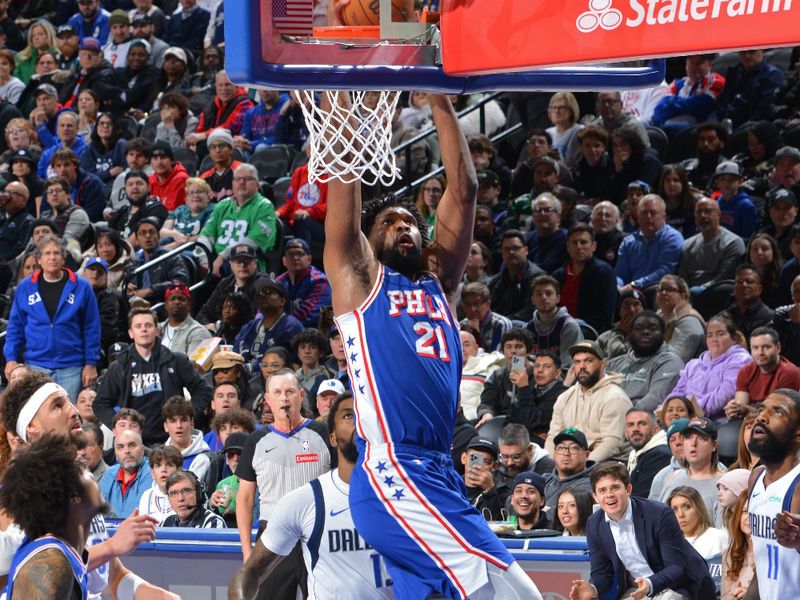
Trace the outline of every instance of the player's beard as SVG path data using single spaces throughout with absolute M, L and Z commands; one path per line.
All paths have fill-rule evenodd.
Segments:
M 765 464 L 775 464 L 781 462 L 791 451 L 793 434 L 789 432 L 781 438 L 765 427 L 761 426 L 764 432 L 764 436 L 762 440 L 751 438 L 748 444 L 748 449 L 759 457 L 761 462 Z
M 426 271 L 426 266 L 420 250 L 415 247 L 406 255 L 401 254 L 398 248 L 395 246 L 388 248 L 384 246 L 378 249 L 377 256 L 378 260 L 388 267 L 410 278 L 413 278 L 420 273 Z
M 358 459 L 358 451 L 355 444 L 354 440 L 355 439 L 351 437 L 340 449 L 345 459 L 349 462 L 355 464 Z

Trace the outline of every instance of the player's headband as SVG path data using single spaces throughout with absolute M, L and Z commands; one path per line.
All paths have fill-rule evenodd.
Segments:
M 32 395 L 28 401 L 22 408 L 18 417 L 16 425 L 16 432 L 23 441 L 27 442 L 26 430 L 38 411 L 48 398 L 57 392 L 68 396 L 67 391 L 61 386 L 52 382 L 48 382 L 41 387 Z

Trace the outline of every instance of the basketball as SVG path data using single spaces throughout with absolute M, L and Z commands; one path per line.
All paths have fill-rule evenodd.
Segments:
M 380 5 L 380 0 L 351 0 L 341 11 L 341 19 L 343 24 L 347 26 L 359 26 L 380 25 L 379 13 Z M 392 20 L 396 22 L 408 22 L 413 14 L 413 0 L 392 0 Z

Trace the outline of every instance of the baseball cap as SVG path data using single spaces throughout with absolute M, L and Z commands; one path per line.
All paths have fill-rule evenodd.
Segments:
M 184 284 L 180 282 L 174 282 L 168 286 L 165 292 L 164 299 L 167 300 L 173 295 L 180 294 L 190 300 L 191 298 L 191 293 L 188 287 Z
M 713 439 L 717 439 L 717 425 L 711 420 L 705 417 L 693 417 L 683 429 L 681 432 L 684 435 L 692 431 L 694 431 L 710 437 Z
M 776 202 L 783 201 L 788 201 L 794 206 L 798 206 L 798 201 L 796 195 L 792 191 L 782 187 L 781 187 L 768 194 L 768 202 L 770 207 L 774 205 Z
M 605 358 L 604 352 L 596 341 L 584 340 L 576 344 L 572 345 L 569 349 L 570 356 L 574 356 L 577 352 L 587 352 L 593 354 L 603 361 Z
M 722 485 L 732 492 L 737 498 L 748 486 L 749 479 L 751 472 L 749 469 L 733 469 L 723 474 L 717 482 L 717 488 Z
M 9 165 L 19 161 L 26 162 L 32 165 L 36 165 L 36 161 L 31 154 L 27 148 L 21 148 L 16 150 L 9 160 Z
M 232 250 L 230 256 L 231 259 L 242 258 L 247 258 L 256 259 L 256 251 L 255 247 L 250 244 L 245 243 L 241 243 L 236 245 Z
M 102 52 L 102 46 L 97 38 L 93 37 L 85 37 L 81 42 L 79 48 L 81 50 L 89 50 L 98 52 Z
M 724 175 L 728 175 L 741 176 L 741 171 L 740 167 L 736 162 L 730 161 L 722 161 L 716 168 L 713 177 L 714 179 L 719 176 Z
M 79 34 L 76 27 L 71 24 L 67 23 L 58 27 L 57 32 L 57 37 L 61 37 L 63 33 L 66 34 L 78 36 Z
M 676 433 L 682 433 L 684 428 L 688 425 L 690 419 L 683 417 L 672 422 L 667 431 L 667 441 Z
M 539 491 L 540 495 L 544 496 L 545 481 L 543 476 L 532 471 L 524 471 L 515 476 L 513 480 L 511 490 L 513 491 L 519 484 L 527 484 L 535 487 Z
M 307 242 L 301 238 L 295 237 L 291 238 L 285 243 L 283 251 L 284 255 L 292 248 L 299 248 L 305 252 L 306 254 L 310 254 L 310 248 Z
M 247 439 L 247 434 L 243 432 L 237 432 L 239 431 L 229 434 L 223 447 L 223 453 L 227 453 L 228 451 L 235 450 L 242 451 L 245 443 Z
M 620 295 L 619 304 L 621 305 L 623 300 L 627 298 L 633 298 L 637 300 L 644 305 L 645 303 L 645 299 L 644 295 L 640 290 L 636 289 L 629 289 Z
M 213 355 L 212 361 L 211 370 L 220 369 L 226 369 L 238 366 L 244 364 L 244 357 L 240 354 L 230 351 L 220 351 Z
M 479 185 L 489 185 L 493 187 L 496 187 L 500 185 L 500 181 L 498 175 L 494 171 L 490 170 L 481 170 L 477 172 L 477 180 Z
M 634 188 L 641 188 L 645 194 L 650 194 L 652 190 L 649 184 L 642 180 L 633 180 L 627 185 L 627 189 Z
M 138 38 L 134 38 L 129 44 L 128 51 L 137 46 L 141 46 L 148 54 L 151 54 L 151 45 L 147 40 Z
M 483 450 L 491 453 L 494 458 L 497 459 L 499 453 L 499 449 L 496 443 L 491 440 L 482 437 L 479 435 L 472 438 L 467 445 L 467 449 L 474 449 Z
M 533 162 L 532 169 L 535 169 L 540 164 L 545 164 L 551 167 L 555 171 L 556 175 L 560 175 L 560 168 L 558 162 L 552 158 L 547 156 L 539 158 Z
M 50 84 L 45 83 L 39 85 L 34 92 L 35 97 L 43 93 L 48 95 L 52 97 L 58 98 L 58 93 L 55 87 Z
M 92 257 L 85 263 L 84 270 L 94 267 L 99 266 L 105 271 L 108 272 L 109 267 L 107 262 L 103 259 L 98 257 Z
M 573 427 L 565 429 L 555 436 L 554 443 L 556 445 L 562 441 L 568 439 L 578 443 L 583 449 L 588 450 L 589 446 L 586 438 L 583 432 Z
M 109 24 L 112 25 L 119 24 L 130 25 L 130 19 L 127 12 L 122 9 L 116 9 L 111 12 L 109 19 Z
M 787 145 L 777 150 L 775 156 L 775 162 L 783 158 L 790 158 L 796 162 L 800 162 L 800 150 L 796 147 Z
M 288 294 L 286 289 L 284 285 L 276 281 L 269 278 L 261 278 L 256 281 L 254 285 L 255 292 L 258 294 L 263 290 L 268 288 L 277 291 L 283 298 L 288 298 Z
M 178 47 L 169 47 L 163 54 L 165 60 L 168 56 L 172 56 L 177 59 L 181 61 L 188 65 L 188 61 L 186 53 L 182 48 Z
M 338 396 L 339 394 L 343 394 L 345 391 L 344 385 L 337 379 L 326 379 L 320 383 L 316 395 L 318 396 L 324 393 L 334 393 Z
M 132 24 L 142 23 L 147 24 L 152 24 L 152 18 L 147 14 L 137 12 L 132 19 Z
M 174 154 L 172 149 L 170 145 L 166 142 L 162 140 L 159 140 L 152 146 L 150 151 L 151 157 L 160 156 L 166 156 L 173 160 L 174 160 Z

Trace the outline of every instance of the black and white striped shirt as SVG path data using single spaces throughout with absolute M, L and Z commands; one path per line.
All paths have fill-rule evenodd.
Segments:
M 321 422 L 306 419 L 303 423 L 288 433 L 283 433 L 270 425 L 250 435 L 242 451 L 236 474 L 240 479 L 256 483 L 260 494 L 259 519 L 268 520 L 271 513 L 277 503 L 287 494 L 330 470 L 331 466 L 331 452 L 328 441 L 327 427 Z

